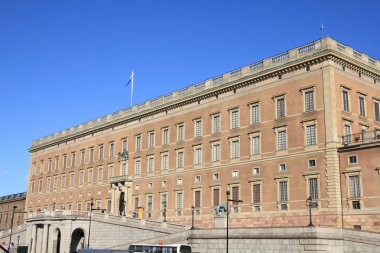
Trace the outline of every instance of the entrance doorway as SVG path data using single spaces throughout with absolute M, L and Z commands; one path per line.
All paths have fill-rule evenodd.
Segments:
M 83 229 L 79 228 L 78 228 L 74 230 L 71 237 L 70 249 L 70 253 L 77 253 L 79 249 L 83 249 L 85 245 L 85 237 Z

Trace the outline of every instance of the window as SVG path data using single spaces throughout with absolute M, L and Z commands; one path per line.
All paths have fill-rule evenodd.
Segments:
M 277 131 L 277 150 L 281 151 L 282 150 L 286 150 L 287 148 L 287 135 L 286 128 L 279 128 L 281 129 L 276 129 Z
M 58 178 L 56 175 L 54 178 L 53 188 L 56 189 L 58 188 Z
M 213 188 L 213 206 L 218 206 L 220 203 L 220 189 L 218 188 Z
M 239 177 L 239 172 L 237 170 L 233 170 L 235 171 L 232 171 L 232 177 L 235 178 Z
M 65 155 L 67 154 L 63 155 L 63 167 L 64 169 L 67 168 L 67 155 Z
M 129 139 L 125 138 L 123 139 L 122 140 L 122 151 L 127 151 L 128 149 L 128 140 Z
M 70 186 L 73 186 L 74 184 L 75 177 L 74 173 L 71 173 L 70 176 Z
M 251 139 L 251 155 L 256 155 L 260 154 L 260 145 L 261 147 L 260 140 L 260 133 L 254 133 L 250 135 Z
M 200 190 L 196 190 L 195 192 L 194 190 L 194 207 L 196 208 L 200 208 L 201 206 L 201 192 Z
M 311 168 L 316 167 L 316 160 L 315 159 L 311 159 L 309 160 L 308 161 L 308 167 Z
M 48 161 L 48 172 L 51 172 L 52 170 L 52 161 L 51 157 Z
M 101 145 L 99 147 L 99 160 L 103 160 L 104 158 L 104 147 L 105 146 Z
M 286 113 L 285 112 L 285 96 L 278 96 L 280 97 L 275 97 L 276 107 L 276 118 L 281 118 L 285 117 Z
M 365 107 L 365 97 L 363 95 L 359 95 L 359 114 L 361 117 L 365 117 L 366 116 Z
M 197 137 L 201 137 L 202 135 L 202 119 L 196 119 L 194 122 L 194 136 Z
M 239 128 L 239 109 L 235 108 L 237 109 L 234 109 L 230 110 L 231 124 L 231 129 L 234 129 Z
M 312 200 L 314 200 L 318 199 L 318 179 L 316 178 L 311 178 L 307 181 L 309 181 L 309 196 L 310 196 Z
M 184 166 L 184 151 L 182 150 L 178 150 L 177 153 L 177 168 L 183 168 Z
M 90 162 L 93 162 L 94 160 L 94 148 L 90 148 Z
M 194 179 L 195 184 L 196 183 L 200 183 L 201 181 L 201 176 L 200 175 L 196 175 Z
M 357 164 L 357 156 L 356 155 L 352 155 L 348 157 L 349 163 L 350 164 Z
M 127 174 L 127 169 L 126 164 L 124 161 L 121 165 L 121 172 L 122 176 L 128 175 Z
M 347 112 L 349 112 L 349 91 L 345 89 L 342 92 L 343 106 L 343 110 Z
M 135 175 L 140 175 L 141 173 L 141 161 L 140 159 L 136 159 L 135 162 Z
M 101 167 L 99 168 L 98 169 L 98 181 L 102 181 L 103 179 L 103 168 Z
M 114 142 L 110 142 L 112 143 L 109 143 L 109 157 L 112 158 L 114 157 L 114 146 L 115 146 Z
M 374 117 L 375 121 L 380 122 L 380 101 L 376 100 L 374 100 Z
M 76 153 L 72 153 L 71 166 L 72 167 L 74 167 L 76 162 Z
M 80 171 L 79 174 L 79 184 L 82 185 L 84 181 L 84 171 Z
M 50 177 L 48 178 L 47 179 L 46 191 L 50 191 L 51 185 L 51 178 Z
M 255 183 L 257 184 L 252 184 L 252 203 L 255 204 L 260 204 L 261 202 L 261 184 L 259 184 Z
M 178 125 L 177 126 L 177 141 L 179 142 L 184 141 L 184 124 L 182 123 Z
M 134 188 L 136 192 L 137 191 L 139 190 L 139 185 L 137 183 Z
M 182 178 L 178 178 L 177 181 L 177 185 L 182 185 L 183 183 L 183 179 Z
M 36 173 L 36 163 L 33 163 L 32 166 L 32 175 L 35 175 Z
M 163 187 L 167 187 L 167 180 L 163 180 L 161 186 Z
M 149 189 L 153 188 L 153 184 L 154 183 L 150 182 L 148 184 L 148 189 Z
M 62 175 L 61 180 L 61 188 L 65 188 L 66 182 L 66 176 L 64 175 Z
M 213 180 L 215 181 L 219 180 L 219 173 L 213 173 Z
M 351 142 L 351 123 L 349 122 L 345 122 L 344 125 L 343 129 L 344 133 L 344 140 L 345 144 L 350 144 Z
M 109 165 L 108 170 L 108 177 L 110 178 L 114 177 L 114 165 L 110 164 L 112 165 Z
M 138 206 L 139 208 L 139 197 L 135 197 L 134 200 L 134 210 L 136 213 Z
M 279 170 L 280 172 L 285 171 L 286 171 L 286 164 L 285 163 L 281 163 L 280 165 L 279 163 Z
M 136 145 L 135 149 L 136 151 L 140 151 L 142 147 L 141 145 L 142 145 L 141 141 L 143 140 L 141 140 L 142 136 L 140 135 L 136 135 L 138 136 L 135 136 Z
M 308 146 L 317 144 L 316 143 L 316 127 L 313 123 L 313 125 L 307 125 L 306 128 L 306 145 Z
M 166 209 L 167 207 L 167 193 L 165 192 L 166 193 L 162 193 L 161 196 L 161 209 Z
M 40 173 L 41 175 L 44 171 L 44 161 L 41 161 L 40 164 Z
M 155 134 L 152 130 L 152 132 L 149 132 L 149 148 L 154 148 L 155 144 Z
M 220 161 L 220 150 L 221 152 L 220 143 L 218 142 L 214 142 L 216 143 L 212 143 L 212 161 L 215 162 Z
M 202 162 L 202 150 L 201 146 L 198 146 L 194 147 L 194 164 L 196 165 L 200 165 Z
M 162 131 L 162 143 L 163 145 L 167 145 L 169 142 L 169 128 L 167 127 L 165 128 L 163 128 Z
M 232 186 L 232 196 L 233 204 L 238 204 L 239 202 L 238 203 L 239 197 L 239 186 Z
M 153 173 L 154 171 L 154 158 L 155 157 L 151 156 L 149 157 L 148 158 L 148 173 Z
M 82 211 L 82 204 L 81 203 L 77 203 L 77 207 L 78 211 Z
M 82 150 L 81 153 L 81 164 L 85 164 L 85 150 Z
M 183 207 L 183 193 L 181 192 L 177 192 L 177 209 L 182 209 Z
M 168 170 L 169 166 L 169 156 L 168 152 L 165 152 L 161 154 L 162 156 L 162 170 Z
M 240 145 L 239 138 L 234 138 L 230 140 L 231 146 L 231 159 L 235 159 L 239 157 L 239 149 Z
M 148 195 L 147 198 L 147 209 L 148 217 L 151 213 L 153 208 L 152 209 L 153 205 L 153 197 L 152 195 Z
M 353 198 L 359 198 L 361 196 L 360 191 L 360 183 L 358 174 L 353 176 L 349 176 L 349 187 L 350 197 Z
M 288 182 L 286 181 L 280 181 L 279 184 L 279 198 L 280 202 L 287 202 L 288 200 Z M 282 210 L 286 210 L 288 209 L 287 204 L 281 203 L 280 208 Z
M 212 117 L 212 133 L 219 133 L 221 129 L 220 128 L 220 115 L 218 112 L 217 114 L 213 114 Z
M 59 168 L 59 157 L 56 157 L 55 162 L 55 169 L 58 170 Z
M 305 107 L 305 112 L 311 112 L 315 110 L 314 95 L 314 89 L 309 89 L 304 91 Z
M 91 183 L 93 182 L 93 169 L 90 169 L 88 173 L 88 182 Z
M 256 167 L 252 169 L 252 174 L 255 175 L 259 175 L 260 173 L 260 168 L 258 167 Z
M 260 106 L 259 102 L 257 102 L 255 103 L 250 105 L 251 113 L 251 124 L 256 124 L 260 122 Z

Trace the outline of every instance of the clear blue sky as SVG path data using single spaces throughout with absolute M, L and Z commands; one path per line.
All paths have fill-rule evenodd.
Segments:
M 0 196 L 26 190 L 29 158 L 28 150 L 32 140 L 129 106 L 130 102 L 130 91 L 125 85 L 129 78 L 131 69 L 135 69 L 135 87 L 134 102 L 138 103 L 176 90 L 320 38 L 320 25 L 323 20 L 326 34 L 375 58 L 380 60 L 380 21 L 379 17 L 380 1 L 373 0 L 355 1 L 231 1 L 184 0 L 180 1 L 117 1 L 79 0 L 68 1 L 0 0 Z

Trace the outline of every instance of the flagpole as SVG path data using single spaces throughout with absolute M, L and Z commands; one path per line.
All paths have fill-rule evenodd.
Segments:
M 134 78 L 134 73 L 132 69 L 131 78 L 131 108 L 133 105 L 133 92 Z

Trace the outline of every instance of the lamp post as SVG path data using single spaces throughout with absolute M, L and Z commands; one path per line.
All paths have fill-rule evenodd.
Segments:
M 87 249 L 88 248 L 89 250 L 90 246 L 90 237 L 91 227 L 92 215 L 92 211 L 95 210 L 101 210 L 102 212 L 106 211 L 106 209 L 96 208 L 94 210 L 93 205 L 94 205 L 93 201 L 93 198 L 91 198 L 90 206 L 89 221 L 88 239 Z
M 167 211 L 166 207 L 167 209 L 166 202 L 167 201 L 163 201 L 163 214 L 164 218 L 163 222 L 167 222 L 166 217 L 166 212 Z
M 54 201 L 52 205 L 52 211 L 55 211 L 56 202 Z
M 226 252 L 228 253 L 229 249 L 229 202 L 231 202 L 240 203 L 244 201 L 240 200 L 229 199 L 230 193 L 230 189 L 228 185 L 226 192 L 227 207 L 226 214 L 227 222 L 226 227 L 227 231 L 226 236 Z
M 13 206 L 11 221 L 10 231 L 10 235 L 8 247 L 8 251 L 10 248 L 11 243 L 12 231 L 13 227 L 14 215 L 16 213 L 27 213 L 24 211 L 16 211 L 17 207 L 18 206 Z
M 309 208 L 309 223 L 308 227 L 314 227 L 314 224 L 312 222 L 312 210 L 311 210 L 313 206 L 317 206 L 317 203 L 316 203 L 312 201 L 312 197 L 310 195 L 307 199 L 308 204 Z
M 195 207 L 193 206 L 191 207 L 192 211 L 192 224 L 191 229 L 194 229 L 195 228 L 194 223 L 194 215 Z

